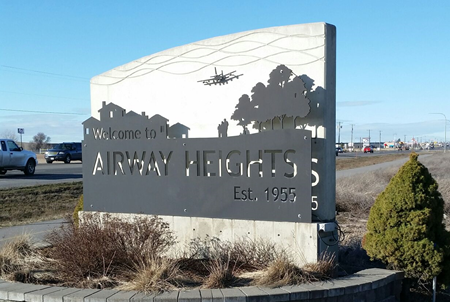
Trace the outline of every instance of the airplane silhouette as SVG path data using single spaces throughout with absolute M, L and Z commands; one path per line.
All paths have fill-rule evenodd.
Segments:
M 205 85 L 212 86 L 210 85 L 215 85 L 220 84 L 218 85 L 228 84 L 228 82 L 238 78 L 244 74 L 237 75 L 233 74 L 237 71 L 233 71 L 229 73 L 225 74 L 223 74 L 223 69 L 219 75 L 217 72 L 216 66 L 215 69 L 215 75 L 211 76 L 210 79 L 200 80 L 197 82 L 201 82 Z

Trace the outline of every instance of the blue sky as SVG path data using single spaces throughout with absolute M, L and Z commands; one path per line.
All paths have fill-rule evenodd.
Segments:
M 447 21 L 450 13 L 450 0 L 422 1 L 360 1 L 319 1 L 294 0 L 278 1 L 176 1 L 90 1 L 0 0 L 0 137 L 7 132 L 17 132 L 17 128 L 25 128 L 24 142 L 31 140 L 36 133 L 42 132 L 51 137 L 53 142 L 82 140 L 82 122 L 90 117 L 90 78 L 133 60 L 170 48 L 217 36 L 266 27 L 316 22 L 327 22 L 337 27 L 337 121 L 342 123 L 340 141 L 350 141 L 352 123 L 354 142 L 371 134 L 371 141 L 378 140 L 380 132 L 382 141 L 398 138 L 409 140 L 413 137 L 423 140 L 444 140 L 444 117 L 438 113 L 444 113 L 450 120 L 450 29 Z

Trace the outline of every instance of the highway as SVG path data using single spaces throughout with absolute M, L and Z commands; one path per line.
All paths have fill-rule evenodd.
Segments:
M 71 164 L 57 163 L 49 164 L 45 163 L 40 162 L 36 167 L 35 175 L 31 176 L 26 176 L 22 171 L 9 171 L 4 175 L 0 175 L 0 189 L 5 189 L 15 187 L 19 187 L 39 185 L 68 182 L 82 181 L 82 163 L 74 160 Z

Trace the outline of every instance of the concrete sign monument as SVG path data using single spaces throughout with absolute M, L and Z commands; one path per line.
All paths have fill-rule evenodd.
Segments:
M 321 23 L 263 29 L 214 38 L 167 50 L 132 62 L 95 77 L 91 81 L 92 117 L 84 122 L 83 167 L 85 211 L 92 211 L 125 214 L 145 214 L 158 215 L 169 221 L 180 239 L 186 241 L 199 236 L 207 235 L 229 240 L 242 236 L 253 238 L 262 237 L 302 250 L 304 261 L 315 261 L 320 253 L 337 243 L 334 224 L 335 200 L 335 152 L 334 148 L 335 102 L 335 26 Z

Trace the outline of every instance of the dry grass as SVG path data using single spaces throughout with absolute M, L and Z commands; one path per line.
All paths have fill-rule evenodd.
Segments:
M 398 167 L 391 167 L 391 168 L 358 174 L 358 177 L 343 177 L 336 180 L 336 210 L 339 212 L 347 212 L 356 217 L 367 217 L 370 210 L 376 198 L 385 188 L 398 169 Z
M 304 271 L 300 268 L 294 264 L 288 259 L 284 257 L 281 257 L 270 263 L 262 277 L 256 280 L 255 284 L 263 286 L 274 287 L 278 287 L 288 285 L 292 285 L 304 283 L 308 282 L 308 278 Z
M 372 165 L 378 164 L 380 163 L 393 161 L 402 158 L 407 158 L 411 152 L 401 152 L 397 154 L 385 154 L 366 156 L 355 157 L 347 158 L 337 157 L 336 164 L 336 170 L 343 170 L 357 168 Z
M 181 273 L 177 262 L 166 258 L 155 257 L 151 257 L 146 260 L 136 264 L 129 276 L 131 280 L 117 287 L 118 290 L 134 290 L 146 293 L 166 291 L 177 288 L 180 284 L 177 280 L 180 278 Z
M 69 214 L 71 214 L 82 193 L 83 188 L 81 182 L 74 182 L 72 183 L 56 184 L 28 187 L 4 189 L 0 190 L 0 227 L 7 226 L 16 225 L 40 221 L 62 218 Z
M 208 274 L 205 279 L 203 283 L 203 288 L 223 288 L 230 287 L 236 283 L 237 279 L 236 274 L 237 274 L 236 261 L 233 265 L 230 257 L 224 261 L 221 259 L 212 259 L 206 267 L 208 271 Z
M 323 254 L 317 263 L 308 264 L 301 268 L 296 265 L 288 258 L 282 255 L 271 262 L 265 270 L 262 276 L 256 279 L 252 284 L 257 285 L 271 287 L 278 287 L 290 285 L 295 285 L 317 281 L 325 280 L 331 278 L 335 274 L 337 266 L 334 256 L 330 254 Z
M 144 217 L 138 218 L 134 221 L 122 221 L 104 216 L 101 225 L 98 216 L 83 216 L 83 223 L 78 227 L 71 225 L 52 232 L 48 237 L 48 241 L 53 246 L 40 250 L 32 250 L 28 239 L 24 237 L 8 244 L 0 252 L 2 278 L 16 281 L 86 288 L 113 288 L 123 290 L 135 290 L 143 292 L 159 292 L 179 288 L 222 288 L 234 286 L 259 285 L 271 286 L 292 285 L 330 278 L 335 270 L 334 258 L 324 258 L 318 263 L 299 268 L 290 261 L 284 252 L 265 241 L 240 240 L 233 244 L 213 238 L 207 238 L 203 240 L 193 240 L 184 256 L 180 258 L 169 258 L 164 254 L 175 242 L 165 223 L 156 217 L 150 219 Z
M 128 222 L 106 216 L 102 217 L 102 222 L 98 216 L 90 215 L 85 215 L 79 227 L 70 224 L 50 233 L 46 239 L 52 248 L 47 251 L 47 257 L 55 261 L 55 277 L 62 281 L 64 285 L 97 288 L 110 287 L 110 285 L 116 285 L 138 265 L 145 267 L 155 263 L 154 259 L 160 257 L 175 241 L 167 223 L 156 217 L 146 218 L 137 218 L 132 221 Z
M 41 269 L 44 265 L 43 259 L 39 254 L 32 246 L 31 237 L 25 234 L 16 237 L 11 241 L 7 242 L 0 251 L 0 275 L 2 279 L 11 281 L 30 282 L 34 282 L 37 280 L 31 275 L 31 271 Z
M 395 166 L 386 169 L 382 169 L 357 175 L 357 177 L 343 177 L 336 180 L 336 203 L 337 211 L 341 213 L 346 213 L 354 217 L 367 218 L 370 210 L 376 198 L 386 187 L 390 180 L 397 172 L 399 167 Z M 450 155 L 441 153 L 433 153 L 428 156 L 424 157 L 419 156 L 419 161 L 425 165 L 439 185 L 439 190 L 443 197 L 446 209 L 445 214 L 450 215 L 450 175 L 448 172 L 450 168 Z

